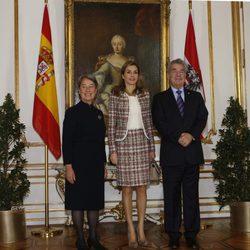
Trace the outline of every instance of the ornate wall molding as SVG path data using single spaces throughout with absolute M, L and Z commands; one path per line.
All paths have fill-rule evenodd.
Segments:
M 231 2 L 232 23 L 233 49 L 234 70 L 235 76 L 235 92 L 236 98 L 240 99 L 239 100 L 239 102 L 242 106 L 244 105 L 243 96 L 242 72 L 242 58 L 241 37 L 240 16 L 240 3 L 238 2 Z
M 214 65 L 213 60 L 214 62 L 213 55 L 213 41 L 212 22 L 211 3 L 211 1 L 208 1 L 207 3 L 207 7 L 208 25 L 208 30 L 209 48 L 209 53 L 210 75 L 210 88 L 211 106 L 211 128 L 208 134 L 215 135 L 216 135 L 215 115 L 215 105 L 214 86 Z
M 16 108 L 19 108 L 19 26 L 19 18 L 18 9 L 19 11 L 18 4 L 18 0 L 14 0 L 14 42 L 15 50 L 14 54 L 15 58 L 15 102 Z

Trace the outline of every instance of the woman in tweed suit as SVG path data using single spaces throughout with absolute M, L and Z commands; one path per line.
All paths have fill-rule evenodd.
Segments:
M 155 155 L 154 142 L 152 130 L 152 123 L 149 92 L 142 87 L 139 79 L 140 73 L 139 66 L 134 62 L 128 61 L 123 66 L 121 70 L 122 79 L 119 85 L 113 89 L 109 102 L 108 125 L 108 135 L 110 158 L 111 162 L 117 166 L 117 184 L 122 187 L 122 199 L 128 227 L 128 242 L 130 248 L 137 248 L 139 243 L 140 246 L 146 246 L 150 243 L 146 239 L 144 232 L 144 221 L 146 205 L 146 189 L 149 182 L 149 168 L 150 162 L 154 159 Z M 138 214 L 137 238 L 132 219 L 132 197 L 133 189 L 136 189 L 136 203 Z

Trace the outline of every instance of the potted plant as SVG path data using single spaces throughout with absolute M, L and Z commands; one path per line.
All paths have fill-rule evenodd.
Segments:
M 247 112 L 240 106 L 238 99 L 230 97 L 228 106 L 224 115 L 219 133 L 220 138 L 216 145 L 214 151 L 217 157 L 212 163 L 214 180 L 216 181 L 216 192 L 218 195 L 216 199 L 222 209 L 225 205 L 230 205 L 231 227 L 233 230 L 249 232 L 250 230 L 250 130 L 247 124 Z
M 23 142 L 25 127 L 25 125 L 19 121 L 19 110 L 15 109 L 15 104 L 10 94 L 7 94 L 4 102 L 0 108 L 0 233 L 0 242 L 13 242 L 25 238 L 26 230 L 24 213 L 23 209 L 17 209 L 22 207 L 24 198 L 29 194 L 30 183 L 24 170 L 24 165 L 27 161 L 24 157 L 25 149 L 25 143 Z M 18 228 L 14 228 L 15 224 Z

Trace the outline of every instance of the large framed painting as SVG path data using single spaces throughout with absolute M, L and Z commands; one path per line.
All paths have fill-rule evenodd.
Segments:
M 73 105 L 78 101 L 77 80 L 81 74 L 94 74 L 98 82 L 98 95 L 96 101 L 97 106 L 107 115 L 107 111 L 109 94 L 113 87 L 119 83 L 121 66 L 128 60 L 132 60 L 138 63 L 141 69 L 141 73 L 146 88 L 148 88 L 152 95 L 166 88 L 166 70 L 169 54 L 169 27 L 168 22 L 170 9 L 170 1 L 166 0 L 140 0 L 135 1 L 109 0 L 67 0 L 65 3 L 65 11 L 66 23 L 65 27 L 66 39 L 66 106 L 68 107 Z

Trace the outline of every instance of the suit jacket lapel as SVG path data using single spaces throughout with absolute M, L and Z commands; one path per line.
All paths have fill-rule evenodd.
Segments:
M 184 116 L 188 115 L 189 111 L 190 113 L 190 109 L 192 102 L 190 101 L 192 101 L 190 97 L 190 91 L 186 89 L 184 89 L 185 99 L 184 112 Z
M 168 100 L 171 102 L 172 106 L 171 104 L 172 107 L 175 106 L 177 107 L 178 110 L 178 108 L 174 94 L 171 88 L 169 88 L 166 93 L 168 97 Z

